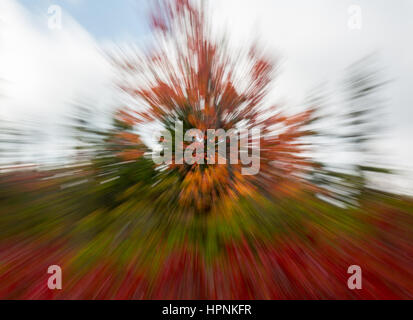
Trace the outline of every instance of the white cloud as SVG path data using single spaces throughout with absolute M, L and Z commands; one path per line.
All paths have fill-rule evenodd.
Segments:
M 46 11 L 44 16 L 36 17 L 15 2 L 8 0 L 2 0 L 0 6 L 0 77 L 2 81 L 0 89 L 7 101 L 1 105 L 1 114 L 15 120 L 34 119 L 46 122 L 55 121 L 66 112 L 74 100 L 86 96 L 90 99 L 100 101 L 105 98 L 105 94 L 111 70 L 108 64 L 99 52 L 98 46 L 92 37 L 65 12 L 63 12 L 64 24 L 62 30 L 51 30 L 47 28 L 48 17 Z
M 289 98 L 299 101 L 302 97 L 302 92 L 309 90 L 321 82 L 327 80 L 336 80 L 346 66 L 367 54 L 377 50 L 381 51 L 384 65 L 389 68 L 393 76 L 403 78 L 409 72 L 403 73 L 402 69 L 408 68 L 412 71 L 413 65 L 410 58 L 413 52 L 413 44 L 408 42 L 409 31 L 413 26 L 411 15 L 413 11 L 413 2 L 406 0 L 401 0 L 397 6 L 388 1 L 366 0 L 355 1 L 303 0 L 259 0 L 255 1 L 243 0 L 211 0 L 215 14 L 213 24 L 218 28 L 227 25 L 231 34 L 231 38 L 235 38 L 241 45 L 248 38 L 257 37 L 279 57 L 281 57 L 283 73 L 279 82 L 279 90 L 284 92 Z M 363 27 L 360 31 L 348 29 L 348 22 L 349 18 L 348 7 L 354 3 L 359 4 L 362 10 L 363 22 Z
M 329 84 L 328 89 L 333 92 L 338 92 L 337 86 L 344 75 L 344 69 L 356 60 L 372 52 L 378 52 L 380 66 L 384 68 L 386 80 L 393 80 L 383 93 L 388 99 L 386 115 L 381 120 L 389 129 L 388 138 L 378 144 L 386 156 L 383 160 L 399 168 L 411 167 L 408 172 L 413 173 L 413 149 L 409 147 L 413 138 L 412 114 L 413 96 L 410 86 L 413 82 L 413 44 L 410 39 L 413 28 L 413 2 L 408 0 L 399 0 L 396 4 L 390 1 L 380 0 L 337 1 L 323 0 L 258 0 L 254 1 L 244 0 L 211 0 L 214 13 L 213 25 L 217 29 L 228 27 L 230 38 L 242 46 L 250 38 L 257 38 L 281 61 L 281 73 L 277 80 L 273 97 L 291 107 L 302 104 L 308 92 L 326 80 Z M 349 30 L 348 25 L 349 16 L 348 7 L 353 4 L 359 5 L 362 10 L 362 30 Z M 404 178 L 396 183 L 405 187 L 407 183 L 413 191 L 412 175 Z M 340 99 L 332 97 L 339 100 L 331 101 L 339 107 Z
M 384 119 L 392 129 L 391 138 L 382 144 L 384 150 L 388 148 L 393 155 L 391 161 L 396 165 L 413 163 L 413 151 L 406 151 L 413 136 L 413 129 L 411 125 L 413 97 L 410 87 L 413 82 L 413 44 L 410 40 L 409 30 L 413 30 L 413 2 L 409 0 L 399 0 L 397 5 L 385 0 L 334 1 L 324 0 L 254 0 L 210 0 L 214 11 L 213 25 L 216 29 L 228 26 L 232 41 L 241 45 L 247 40 L 258 36 L 274 55 L 281 58 L 281 74 L 276 84 L 273 98 L 293 107 L 301 104 L 309 91 L 324 81 L 337 82 L 343 74 L 344 68 L 357 59 L 372 51 L 379 50 L 382 64 L 385 68 L 390 79 L 394 79 L 386 94 L 390 99 L 389 117 Z M 18 121 L 31 120 L 49 132 L 48 128 L 63 120 L 73 100 L 85 98 L 104 109 L 111 101 L 111 92 L 108 88 L 112 75 L 108 64 L 99 52 L 99 44 L 78 24 L 67 13 L 63 12 L 64 28 L 56 32 L 47 28 L 47 11 L 40 17 L 35 16 L 12 0 L 0 0 L 0 97 L 0 117 Z M 363 28 L 359 31 L 350 31 L 347 26 L 349 16 L 347 10 L 352 3 L 360 4 L 363 16 Z
M 0 80 L 0 91 L 1 95 L 0 104 L 0 119 L 12 121 L 17 129 L 20 127 L 35 133 L 33 139 L 34 143 L 26 147 L 21 153 L 26 161 L 46 159 L 52 160 L 70 150 L 70 142 L 65 135 L 61 125 L 67 123 L 67 118 L 73 110 L 73 103 L 86 101 L 92 103 L 98 112 L 104 112 L 110 105 L 112 94 L 110 89 L 111 71 L 109 64 L 100 53 L 99 46 L 92 37 L 65 12 L 62 13 L 63 21 L 62 30 L 48 30 L 48 18 L 47 11 L 41 16 L 36 16 L 29 12 L 15 1 L 3 0 L 0 3 Z

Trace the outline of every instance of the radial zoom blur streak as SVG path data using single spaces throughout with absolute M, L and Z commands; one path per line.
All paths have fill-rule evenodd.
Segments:
M 235 48 L 225 36 L 214 31 L 207 8 L 194 1 L 158 1 L 152 17 L 153 43 L 143 48 L 123 47 L 106 54 L 117 73 L 117 86 L 122 102 L 114 114 L 111 128 L 100 129 L 87 117 L 92 107 L 81 107 L 72 119 L 71 128 L 77 142 L 74 155 L 63 164 L 51 166 L 17 164 L 13 158 L 0 170 L 0 298 L 11 299 L 413 299 L 413 198 L 372 186 L 371 175 L 385 179 L 393 173 L 388 169 L 370 164 L 369 142 L 375 135 L 375 127 L 369 125 L 374 116 L 373 99 L 384 84 L 368 67 L 368 60 L 361 60 L 351 69 L 345 88 L 349 94 L 349 108 L 335 127 L 323 125 L 329 119 L 322 110 L 320 99 L 315 99 L 300 111 L 289 110 L 268 100 L 278 65 L 258 44 Z M 203 131 L 260 128 L 261 136 L 254 143 L 247 137 L 249 154 L 259 147 L 259 172 L 251 175 L 243 174 L 242 164 L 231 163 L 227 152 L 200 153 L 193 163 L 176 164 L 176 122 L 182 123 L 184 132 L 193 128 Z M 329 153 L 329 143 L 346 146 L 361 155 L 350 170 L 331 167 L 316 157 L 319 152 Z M 24 141 L 24 135 L 0 122 L 0 153 L 6 154 L 12 146 Z M 49 290 L 47 269 L 52 265 L 60 265 L 63 277 L 62 290 Z M 157 148 L 165 142 L 165 136 L 170 136 L 173 154 L 171 161 L 159 164 L 154 156 Z M 348 267 L 358 265 L 362 271 L 362 288 L 353 290 L 348 285 Z M 148 143 L 143 132 L 152 126 L 164 132 L 156 142 Z M 208 144 L 207 137 L 180 144 L 182 150 Z M 225 164 L 206 164 L 207 157 L 224 158 Z

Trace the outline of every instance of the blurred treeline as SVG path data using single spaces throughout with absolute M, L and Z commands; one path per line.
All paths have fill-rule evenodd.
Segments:
M 391 170 L 369 164 L 370 143 L 377 135 L 378 103 L 375 99 L 385 83 L 370 69 L 368 60 L 361 60 L 349 69 L 349 76 L 345 83 L 349 100 L 339 122 L 343 129 L 322 126 L 329 118 L 321 108 L 308 126 L 311 130 L 314 155 L 323 144 L 317 145 L 317 141 L 331 141 L 347 146 L 361 156 L 351 171 L 335 169 L 321 161 L 306 175 L 303 183 L 287 180 L 280 194 L 268 194 L 258 191 L 229 201 L 227 197 L 213 204 L 208 212 L 179 204 L 182 178 L 179 174 L 159 169 L 152 161 L 150 148 L 140 140 L 135 128 L 118 113 L 114 114 L 111 127 L 103 130 L 89 121 L 92 108 L 82 106 L 70 121 L 73 134 L 77 142 L 76 154 L 66 165 L 44 166 L 24 166 L 13 161 L 13 149 L 18 142 L 24 144 L 24 134 L 12 125 L 0 127 L 0 153 L 12 160 L 0 172 L 0 296 L 7 298 L 31 297 L 96 298 L 316 298 L 413 298 L 413 199 L 373 187 L 368 182 L 368 174 L 392 175 Z M 66 289 L 59 293 L 48 293 L 42 289 L 30 289 L 37 281 L 30 273 L 43 277 L 40 268 L 54 256 L 64 267 Z M 346 289 L 346 271 L 349 264 L 359 264 L 365 271 L 365 291 L 351 292 Z M 96 276 L 81 288 L 78 283 L 91 272 Z M 322 97 L 313 99 L 315 109 Z M 103 286 L 108 280 L 111 286 L 103 290 Z

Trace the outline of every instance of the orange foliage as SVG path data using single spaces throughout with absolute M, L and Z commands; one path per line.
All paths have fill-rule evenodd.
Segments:
M 301 139 L 311 133 L 302 128 L 311 120 L 313 109 L 293 116 L 282 115 L 277 107 L 266 108 L 266 98 L 276 65 L 271 59 L 258 52 L 258 48 L 253 46 L 247 51 L 233 53 L 225 41 L 215 41 L 203 9 L 185 0 L 157 3 L 161 7 L 152 18 L 152 26 L 159 37 L 158 48 L 140 58 L 138 54 L 114 61 L 128 75 L 139 75 L 143 81 L 141 85 L 121 83 L 121 88 L 131 97 L 144 104 L 145 110 L 135 111 L 125 118 L 128 123 L 133 122 L 138 125 L 142 123 L 156 121 L 166 124 L 174 120 L 181 120 L 189 126 L 202 130 L 211 129 L 221 129 L 228 130 L 241 126 L 246 129 L 257 127 L 261 128 L 262 135 L 260 140 L 261 154 L 261 170 L 256 176 L 241 176 L 239 165 L 208 165 L 206 169 L 197 164 L 191 166 L 170 164 L 170 169 L 178 172 L 182 177 L 180 200 L 184 206 L 195 206 L 200 210 L 209 208 L 216 200 L 231 197 L 245 196 L 256 190 L 270 194 L 282 192 L 279 187 L 282 181 L 299 179 L 297 174 L 308 170 L 312 165 L 311 161 L 300 155 L 304 146 Z M 282 133 L 274 134 L 274 126 L 282 127 Z

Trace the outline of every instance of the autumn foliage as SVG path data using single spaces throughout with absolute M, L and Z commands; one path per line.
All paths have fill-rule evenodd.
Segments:
M 157 2 L 151 19 L 154 41 L 146 48 L 127 47 L 111 52 L 110 59 L 117 71 L 117 83 L 122 100 L 109 128 L 99 129 L 85 116 L 79 116 L 74 126 L 79 138 L 78 152 L 70 164 L 45 168 L 26 166 L 0 172 L 0 298 L 9 299 L 413 299 L 413 198 L 372 188 L 366 184 L 365 171 L 388 172 L 358 164 L 356 173 L 335 171 L 315 161 L 311 154 L 315 132 L 311 126 L 317 119 L 318 106 L 309 106 L 299 113 L 283 109 L 269 99 L 278 65 L 255 44 L 235 48 L 213 31 L 208 12 L 198 1 L 172 0 Z M 153 146 L 146 142 L 144 133 L 154 127 L 173 132 L 173 122 L 182 121 L 184 129 L 209 129 L 260 128 L 260 172 L 255 175 L 242 175 L 241 165 L 231 164 L 156 164 L 152 159 Z M 48 265 L 60 265 L 63 271 L 63 290 L 52 291 L 47 288 Z M 350 290 L 347 286 L 347 267 L 356 264 L 363 269 L 363 290 Z M 368 82 L 365 89 L 357 87 L 357 95 L 376 93 Z M 346 136 L 359 142 L 366 138 L 361 131 Z M 251 143 L 248 152 L 257 147 Z
M 260 142 L 260 171 L 257 175 L 248 177 L 242 176 L 239 165 L 216 165 L 204 166 L 197 163 L 191 166 L 171 164 L 169 169 L 178 172 L 181 177 L 180 203 L 188 207 L 194 206 L 201 211 L 209 210 L 220 201 L 235 201 L 240 196 L 251 196 L 258 191 L 272 195 L 286 191 L 285 185 L 292 183 L 300 183 L 298 176 L 312 166 L 311 161 L 300 154 L 306 146 L 302 138 L 312 133 L 304 127 L 312 119 L 313 108 L 292 116 L 283 115 L 279 107 L 269 104 L 267 96 L 271 86 L 276 66 L 275 62 L 260 51 L 258 45 L 252 45 L 248 48 L 242 48 L 236 52 L 223 40 L 219 40 L 213 35 L 209 22 L 201 5 L 192 4 L 188 1 L 158 2 L 158 8 L 152 18 L 152 24 L 158 39 L 156 48 L 144 54 L 127 55 L 114 57 L 115 64 L 122 70 L 124 79 L 139 78 L 140 81 L 132 82 L 122 81 L 120 87 L 130 97 L 137 102 L 138 109 L 128 108 L 122 110 L 123 118 L 129 124 L 139 126 L 151 122 L 158 122 L 165 128 L 171 131 L 171 123 L 178 120 L 184 122 L 184 130 L 196 128 L 202 131 L 209 129 L 223 129 L 227 131 L 237 128 L 260 128 L 262 132 Z

